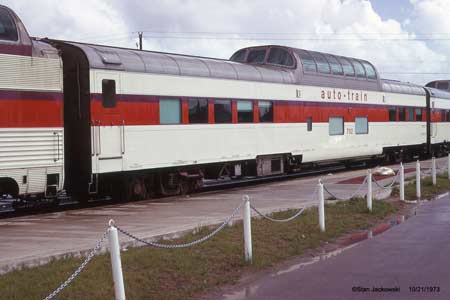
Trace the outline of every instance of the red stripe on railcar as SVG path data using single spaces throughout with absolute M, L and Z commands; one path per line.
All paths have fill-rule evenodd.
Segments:
M 181 111 L 182 117 L 182 124 L 189 124 L 189 109 L 188 98 L 182 98 L 182 113 Z M 158 112 L 159 110 L 159 103 L 158 105 Z M 158 114 L 159 115 L 159 111 Z M 159 116 L 157 117 L 159 118 Z
M 61 101 L 46 100 L 14 99 L 0 99 L 0 106 L 1 115 L 0 122 L 0 127 L 5 128 L 28 128 L 51 127 L 63 127 L 63 102 Z
M 208 123 L 210 124 L 214 124 L 215 122 L 214 105 L 214 100 L 210 99 L 208 101 Z
M 232 123 L 238 123 L 238 119 L 237 117 L 238 113 L 237 112 L 237 102 L 238 101 L 234 100 L 232 102 Z
M 354 122 L 356 117 L 368 117 L 369 122 L 389 122 L 389 106 L 385 105 L 342 103 L 305 102 L 297 101 L 282 101 L 272 100 L 274 107 L 274 123 L 305 123 L 307 118 L 312 117 L 314 123 L 325 123 L 329 121 L 329 117 L 336 116 L 343 117 L 345 122 Z M 92 96 L 91 111 L 92 120 L 99 121 L 103 124 L 117 125 L 123 121 L 128 125 L 159 125 L 159 96 L 153 96 L 118 95 L 118 100 L 115 108 L 103 108 L 101 100 L 101 95 L 97 94 Z M 182 104 L 182 120 L 181 124 L 189 124 L 188 119 L 188 100 L 184 97 L 173 97 L 180 99 Z M 237 100 L 232 99 L 232 123 L 237 123 Z M 209 98 L 209 125 L 214 122 L 213 102 Z M 256 123 L 259 121 L 258 100 L 253 100 L 254 110 L 254 118 Z M 440 114 L 436 114 L 436 118 L 440 118 Z
M 345 122 L 354 122 L 356 117 L 368 117 L 370 122 L 389 122 L 389 117 L 388 112 L 386 107 L 372 106 L 366 106 L 368 107 L 349 105 L 345 106 L 339 105 L 323 105 L 315 103 L 306 105 L 300 102 L 286 104 L 283 100 L 283 103 L 276 103 L 274 111 L 274 123 L 289 123 L 306 122 L 306 117 L 312 117 L 313 122 L 328 122 L 329 117 L 336 116 L 343 117 Z
M 156 97 L 146 97 L 144 96 L 140 98 L 144 101 L 138 101 L 133 97 L 131 101 L 125 97 L 125 102 L 122 97 L 118 100 L 115 108 L 104 108 L 99 97 L 93 97 L 91 103 L 91 121 L 99 121 L 104 125 L 120 125 L 123 119 L 126 125 L 155 125 L 159 124 L 159 104 Z
M 253 104 L 254 118 L 253 116 L 254 122 L 255 123 L 259 123 L 259 108 L 258 101 L 253 101 L 252 106 Z

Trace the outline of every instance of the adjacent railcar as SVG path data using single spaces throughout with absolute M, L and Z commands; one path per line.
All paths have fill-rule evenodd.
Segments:
M 110 193 L 123 197 L 147 197 L 156 190 L 166 194 L 184 192 L 200 187 L 203 178 L 216 178 L 224 175 L 236 177 L 250 175 L 263 176 L 283 173 L 321 162 L 364 160 L 378 158 L 401 159 L 405 156 L 420 155 L 427 151 L 427 114 L 424 88 L 416 85 L 393 81 L 381 80 L 374 66 L 367 61 L 280 46 L 266 46 L 242 49 L 229 60 L 224 60 L 118 48 L 61 41 L 52 41 L 53 45 L 61 50 L 64 67 L 66 158 L 66 178 L 72 193 Z
M 30 39 L 25 27 L 15 13 L 6 7 L 0 5 L 0 110 L 1 114 L 0 123 L 0 195 L 10 195 L 14 197 L 27 198 L 33 196 L 39 196 L 54 197 L 63 187 L 64 176 L 63 167 L 64 157 L 63 153 L 64 149 L 62 74 L 62 63 L 57 50 L 46 43 Z
M 430 121 L 428 125 L 429 127 L 429 134 L 428 134 L 431 152 L 436 155 L 442 155 L 450 151 L 450 92 L 429 87 L 426 87 L 427 97 L 427 103 L 429 107 Z

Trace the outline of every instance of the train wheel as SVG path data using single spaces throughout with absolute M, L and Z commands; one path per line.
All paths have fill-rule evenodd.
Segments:
M 179 195 L 181 192 L 181 188 L 180 184 L 179 177 L 177 174 L 173 173 L 169 173 L 165 174 L 159 174 L 160 193 L 164 196 L 172 196 Z
M 148 198 L 148 194 L 146 184 L 144 179 L 140 177 L 136 176 L 133 176 L 129 181 L 126 186 L 127 194 L 127 200 L 143 200 L 147 198 Z
M 10 196 L 14 198 L 17 198 L 19 193 L 19 188 L 17 184 L 13 179 L 9 178 L 0 178 L 0 198 L 6 197 Z
M 191 193 L 192 189 L 191 190 L 191 186 L 188 181 L 182 180 L 179 184 L 180 194 L 182 195 L 186 195 L 190 193 Z

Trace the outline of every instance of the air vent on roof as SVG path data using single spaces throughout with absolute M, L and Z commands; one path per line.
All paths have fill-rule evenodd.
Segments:
M 106 64 L 119 65 L 123 64 L 122 63 L 119 56 L 114 52 L 113 51 L 97 50 L 96 48 L 96 51 L 101 58 L 103 63 Z

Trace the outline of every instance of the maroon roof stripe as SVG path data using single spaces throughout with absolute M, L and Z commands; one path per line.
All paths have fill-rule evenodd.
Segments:
M 0 53 L 3 54 L 8 54 L 26 56 L 31 56 L 32 54 L 32 47 L 29 45 L 23 45 L 5 44 L 0 44 Z
M 45 92 L 35 91 L 10 91 L 0 90 L 0 101 L 3 100 L 45 100 L 62 101 L 63 97 L 63 93 L 61 92 L 49 92 L 43 91 Z

